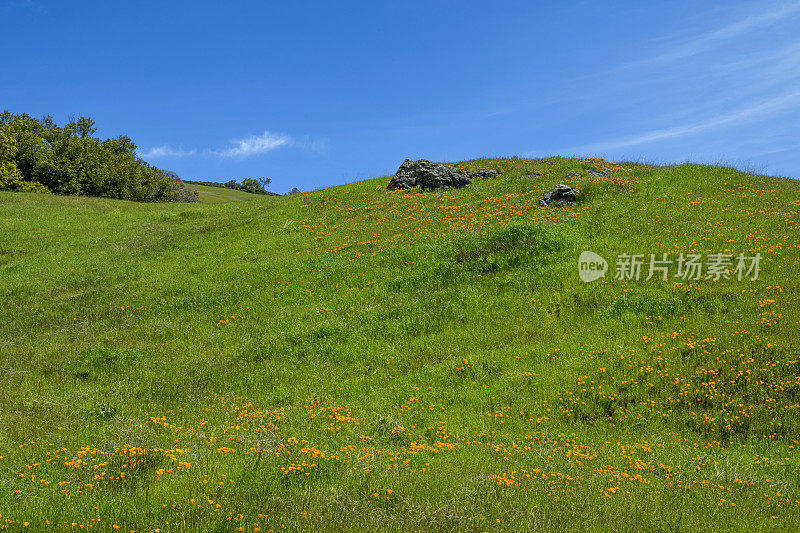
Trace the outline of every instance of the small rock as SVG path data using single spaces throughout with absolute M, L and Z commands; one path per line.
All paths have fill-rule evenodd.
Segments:
M 539 206 L 546 206 L 554 202 L 555 202 L 560 206 L 574 205 L 576 203 L 576 199 L 580 192 L 579 190 L 563 184 L 558 184 L 553 190 L 552 192 L 547 192 L 539 202 Z
M 566 176 L 566 179 L 572 179 L 580 177 L 580 175 L 578 172 L 572 171 L 573 172 L 569 172 Z

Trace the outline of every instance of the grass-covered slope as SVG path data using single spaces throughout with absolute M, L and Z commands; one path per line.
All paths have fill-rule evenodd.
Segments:
M 800 438 L 799 183 L 698 165 L 661 167 L 554 158 L 482 160 L 459 164 L 463 168 L 496 167 L 502 175 L 456 191 L 386 192 L 386 178 L 297 195 L 221 204 L 137 204 L 111 200 L 0 193 L 0 462 L 0 529 L 71 530 L 78 527 L 124 531 L 414 530 L 797 530 L 800 525 L 798 442 Z M 760 279 L 614 281 L 617 254 L 762 253 Z M 571 208 L 537 207 L 538 199 L 560 181 L 583 189 L 585 200 Z M 609 259 L 611 271 L 603 280 L 581 283 L 576 262 L 584 249 Z M 611 171 L 610 177 L 589 177 L 590 168 Z

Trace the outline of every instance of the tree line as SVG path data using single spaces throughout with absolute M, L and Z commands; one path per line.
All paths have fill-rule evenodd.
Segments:
M 176 174 L 150 165 L 137 155 L 136 146 L 128 136 L 122 135 L 116 138 L 102 140 L 94 135 L 97 129 L 93 120 L 87 116 L 73 119 L 63 126 L 58 126 L 50 115 L 37 119 L 25 114 L 17 114 L 6 111 L 0 115 L 0 190 L 94 196 L 139 201 L 176 201 L 191 202 L 198 201 L 197 194 L 186 187 Z
M 242 180 L 240 184 L 237 180 L 230 180 L 226 182 L 216 182 L 189 180 L 185 180 L 186 183 L 207 186 L 232 189 L 254 194 L 258 194 L 278 196 L 278 194 L 266 190 L 266 188 L 271 182 L 271 178 L 260 178 L 258 179 L 248 178 Z

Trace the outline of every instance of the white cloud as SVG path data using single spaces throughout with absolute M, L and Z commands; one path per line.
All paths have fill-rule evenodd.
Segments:
M 587 145 L 567 151 L 569 153 L 576 153 L 597 152 L 622 148 L 693 134 L 709 129 L 726 125 L 731 125 L 756 120 L 768 114 L 791 109 L 800 109 L 800 91 L 796 91 L 775 97 L 761 103 L 742 108 L 734 112 L 709 118 L 698 122 L 649 131 L 641 134 Z
M 185 150 L 181 147 L 176 149 L 168 145 L 161 145 L 163 146 L 154 147 L 144 152 L 139 152 L 140 157 L 145 158 L 162 158 L 168 157 L 176 158 L 194 156 L 197 152 L 196 149 Z
M 232 141 L 233 146 L 223 150 L 217 151 L 212 150 L 210 153 L 221 157 L 230 157 L 241 158 L 259 155 L 268 152 L 277 148 L 290 145 L 293 142 L 291 136 L 275 134 L 266 131 L 260 136 L 252 136 L 242 139 Z

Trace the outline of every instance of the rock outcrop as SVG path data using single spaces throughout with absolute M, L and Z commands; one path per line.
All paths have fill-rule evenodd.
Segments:
M 415 161 L 406 159 L 392 178 L 387 186 L 388 190 L 407 189 L 418 187 L 424 190 L 429 189 L 456 188 L 468 186 L 472 183 L 473 178 L 489 178 L 498 176 L 497 170 L 481 169 L 475 172 L 462 172 L 449 165 L 434 163 L 428 160 L 422 159 Z

